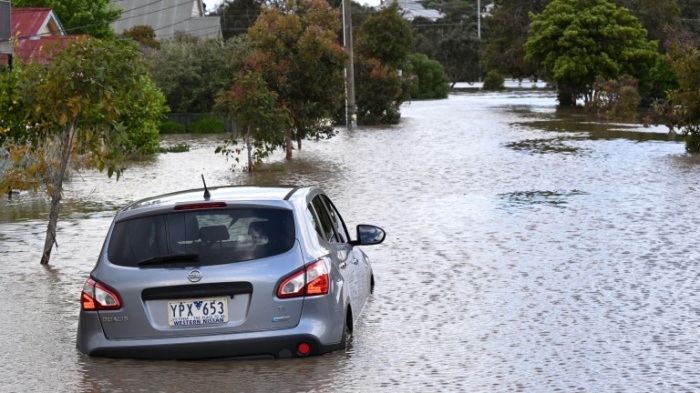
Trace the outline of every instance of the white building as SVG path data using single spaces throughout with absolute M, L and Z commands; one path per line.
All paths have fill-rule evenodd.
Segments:
M 110 25 L 117 35 L 135 26 L 144 25 L 152 27 L 158 40 L 173 38 L 177 32 L 185 33 L 193 36 L 205 38 L 222 38 L 220 18 L 216 16 L 205 16 L 203 0 L 172 0 L 164 1 L 142 0 L 113 0 L 109 3 L 116 8 L 122 8 L 122 16 Z
M 401 11 L 403 16 L 406 20 L 411 21 L 418 17 L 422 17 L 430 20 L 435 21 L 444 17 L 443 13 L 437 10 L 427 9 L 419 2 L 415 0 L 388 0 L 382 2 L 376 9 L 382 9 L 388 7 L 393 3 L 397 3 Z

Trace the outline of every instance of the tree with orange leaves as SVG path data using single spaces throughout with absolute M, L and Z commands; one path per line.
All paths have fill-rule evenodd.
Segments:
M 268 135 L 271 146 L 278 147 L 277 140 L 283 139 L 287 160 L 292 158 L 293 142 L 297 141 L 297 148 L 301 148 L 301 140 L 331 137 L 336 134 L 329 122 L 345 102 L 345 68 L 348 54 L 338 43 L 337 33 L 340 29 L 340 17 L 337 9 L 331 8 L 325 0 L 290 0 L 278 7 L 266 7 L 248 33 L 252 52 L 240 64 L 244 74 L 251 72 L 258 74 L 268 90 L 276 94 L 276 110 L 283 110 L 289 114 L 289 120 L 280 131 L 284 137 Z M 242 83 L 240 78 L 236 83 Z

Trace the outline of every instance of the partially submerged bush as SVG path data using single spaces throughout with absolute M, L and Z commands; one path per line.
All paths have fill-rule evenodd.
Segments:
M 496 91 L 505 89 L 504 82 L 505 84 L 505 78 L 501 74 L 494 70 L 491 70 L 487 75 L 484 81 L 482 88 L 483 90 L 492 91 Z
M 416 89 L 412 93 L 412 98 L 417 99 L 440 99 L 447 98 L 449 90 L 450 81 L 445 74 L 443 66 L 438 62 L 429 58 L 423 54 L 411 54 L 409 58 L 412 73 L 418 77 L 418 84 Z
M 586 108 L 592 111 L 595 111 L 598 117 L 605 120 L 635 120 L 637 115 L 637 111 L 641 101 L 641 97 L 638 91 L 637 80 L 629 75 L 624 75 L 616 80 L 607 80 L 599 76 L 593 86 L 594 91 L 592 100 L 586 104 Z
M 172 146 L 166 147 L 160 147 L 160 148 L 159 152 L 164 153 L 174 153 L 187 152 L 191 149 L 187 143 L 183 142 Z

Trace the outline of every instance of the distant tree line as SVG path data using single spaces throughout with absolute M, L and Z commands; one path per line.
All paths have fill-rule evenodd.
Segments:
M 158 151 L 158 125 L 166 111 L 224 113 L 239 126 L 239 132 L 215 150 L 232 158 L 247 150 L 247 170 L 252 170 L 271 152 L 283 148 L 289 160 L 305 139 L 331 138 L 345 119 L 345 69 L 349 55 L 343 47 L 340 0 L 227 1 L 214 12 L 221 17 L 224 40 L 200 39 L 184 35 L 160 41 L 150 26 L 136 26 L 117 38 L 108 25 L 120 16 L 120 10 L 107 0 L 14 0 L 13 6 L 53 7 L 68 32 L 87 36 L 67 44 L 64 50 L 48 54 L 49 66 L 36 63 L 0 68 L 0 189 L 46 189 L 52 202 L 42 263 L 47 263 L 56 238 L 56 226 L 64 178 L 69 168 L 92 167 L 120 176 L 126 156 Z M 476 0 L 425 1 L 445 17 L 433 21 L 419 17 L 408 23 L 396 3 L 378 10 L 352 3 L 357 122 L 362 125 L 399 123 L 401 104 L 411 99 L 445 98 L 451 84 L 485 79 L 484 87 L 500 88 L 504 77 L 543 79 L 555 86 L 560 105 L 577 105 L 581 99 L 586 107 L 606 117 L 626 115 L 644 102 L 654 109 L 654 120 L 686 134 L 688 152 L 700 152 L 700 99 L 699 0 L 496 0 L 487 13 L 476 9 Z

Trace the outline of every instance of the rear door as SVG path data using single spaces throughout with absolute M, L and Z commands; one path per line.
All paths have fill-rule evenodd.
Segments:
M 94 278 L 116 292 L 123 305 L 119 310 L 98 311 L 105 334 L 109 339 L 130 339 L 159 337 L 178 337 L 209 334 L 222 334 L 291 328 L 299 323 L 304 298 L 280 299 L 276 297 L 277 286 L 282 278 L 303 267 L 301 247 L 295 239 L 292 211 L 288 209 L 252 206 L 245 209 L 211 209 L 137 218 L 115 224 L 107 252 L 93 274 Z

